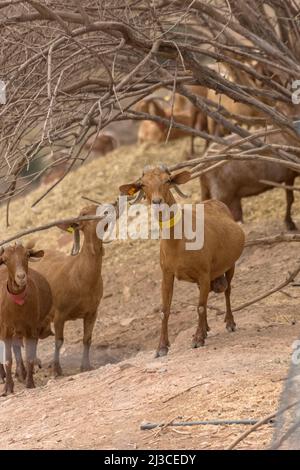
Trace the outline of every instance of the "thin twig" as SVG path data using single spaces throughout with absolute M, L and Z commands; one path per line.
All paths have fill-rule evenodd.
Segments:
M 282 289 L 292 282 L 299 273 L 300 271 L 300 265 L 298 265 L 296 269 L 290 273 L 289 272 L 288 276 L 285 281 L 268 291 L 258 296 L 253 299 L 248 301 L 241 305 L 232 309 L 233 313 L 241 310 L 251 305 L 260 301 Z M 225 314 L 222 311 L 221 313 L 217 313 L 217 315 Z
M 195 388 L 209 383 L 208 381 L 202 383 L 196 384 L 187 388 L 176 394 L 167 398 L 167 399 L 162 400 L 163 403 L 166 403 L 173 399 L 178 398 L 176 397 L 180 396 L 185 393 Z

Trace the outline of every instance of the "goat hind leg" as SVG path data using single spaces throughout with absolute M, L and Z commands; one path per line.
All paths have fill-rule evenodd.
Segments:
M 294 200 L 294 192 L 291 190 L 286 190 L 286 208 L 285 223 L 288 230 L 293 231 L 297 230 L 297 227 L 292 218 L 291 214 L 291 210 Z
M 227 331 L 232 332 L 236 330 L 236 326 L 232 312 L 231 307 L 230 294 L 231 296 L 231 281 L 233 277 L 235 268 L 234 265 L 232 268 L 225 273 L 228 286 L 225 292 L 226 309 L 226 313 L 224 321 L 226 323 L 226 327 Z
M 200 280 L 199 285 L 200 293 L 199 297 L 198 314 L 198 326 L 195 334 L 193 338 L 192 347 L 197 348 L 205 345 L 205 339 L 209 330 L 207 319 L 207 301 L 210 289 L 210 280 L 208 275 Z
M 92 334 L 94 326 L 96 319 L 97 313 L 95 313 L 95 314 L 84 317 L 84 327 L 83 348 L 83 353 L 81 366 L 81 370 L 82 372 L 87 371 L 92 369 L 89 356 L 91 343 L 92 339 Z
M 174 279 L 174 275 L 170 273 L 163 272 L 163 276 L 161 288 L 162 298 L 162 308 L 161 317 L 162 321 L 161 326 L 161 331 L 159 343 L 156 353 L 155 357 L 161 357 L 167 355 L 168 351 L 170 345 L 168 337 L 168 323 L 173 293 Z
M 57 376 L 61 376 L 62 374 L 62 370 L 60 364 L 60 351 L 64 341 L 64 320 L 58 317 L 59 318 L 54 318 L 55 339 L 55 343 L 54 358 L 52 366 L 53 375 L 56 377 Z

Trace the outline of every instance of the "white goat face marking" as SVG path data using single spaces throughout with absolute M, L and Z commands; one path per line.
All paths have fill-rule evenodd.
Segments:
M 165 316 L 165 314 L 162 310 L 160 313 L 161 320 L 164 320 Z

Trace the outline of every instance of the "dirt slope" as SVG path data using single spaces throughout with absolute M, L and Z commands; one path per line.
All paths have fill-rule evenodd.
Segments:
M 36 374 L 37 390 L 24 391 L 18 384 L 15 396 L 0 399 L 0 449 L 28 448 L 148 448 L 224 448 L 246 428 L 242 426 L 201 426 L 190 428 L 169 428 L 159 431 L 140 431 L 139 427 L 142 421 L 164 422 L 176 419 L 188 420 L 228 418 L 259 418 L 276 409 L 290 359 L 292 343 L 299 335 L 298 291 L 296 287 L 290 287 L 236 314 L 237 330 L 233 335 L 226 332 L 222 316 L 216 314 L 225 307 L 222 295 L 211 295 L 209 319 L 211 329 L 205 348 L 191 350 L 191 338 L 196 325 L 197 288 L 185 283 L 176 283 L 170 326 L 171 348 L 168 358 L 155 359 L 153 354 L 157 345 L 159 328 L 160 279 L 158 242 L 154 241 L 113 242 L 107 246 L 103 269 L 105 291 L 95 329 L 92 357 L 96 370 L 79 375 L 82 326 L 80 321 L 67 324 L 62 360 L 65 378 L 51 379 L 47 366 L 52 354 L 52 339 L 40 343 L 39 353 L 45 367 Z M 182 160 L 189 143 L 184 141 L 161 146 L 120 148 L 106 158 L 93 160 L 70 176 L 32 211 L 29 206 L 43 192 L 42 188 L 11 204 L 12 226 L 6 231 L 4 208 L 1 209 L 1 239 L 21 229 L 57 218 L 76 214 L 84 204 L 81 194 L 107 202 L 114 200 L 118 185 L 136 178 L 146 163 L 161 161 L 168 163 Z M 281 282 L 297 262 L 297 244 L 283 244 L 278 246 L 246 249 L 238 265 L 233 287 L 232 303 L 236 306 Z M 249 238 L 283 231 L 284 196 L 282 190 L 275 190 L 245 202 L 245 229 Z M 57 228 L 38 235 L 38 245 L 69 250 L 70 244 Z M 273 431 L 270 426 L 264 426 L 241 444 L 241 448 L 267 448 Z M 195 181 L 186 186 L 193 200 L 199 200 L 199 183 Z M 298 195 L 294 212 L 299 213 L 300 200 Z

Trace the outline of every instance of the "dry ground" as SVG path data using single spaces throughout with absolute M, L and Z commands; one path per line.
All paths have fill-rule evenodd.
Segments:
M 298 288 L 290 286 L 260 302 L 236 313 L 237 332 L 230 334 L 225 330 L 222 316 L 210 308 L 209 321 L 211 329 L 205 347 L 197 350 L 191 349 L 191 339 L 196 327 L 197 288 L 182 282 L 176 285 L 170 324 L 171 348 L 167 358 L 154 359 L 154 351 L 157 345 L 160 322 L 159 316 L 160 294 L 159 246 L 157 241 L 113 242 L 106 247 L 103 269 L 105 291 L 95 329 L 92 355 L 95 371 L 79 374 L 82 326 L 80 321 L 67 324 L 62 360 L 65 378 L 51 379 L 47 366 L 52 354 L 52 339 L 40 342 L 39 353 L 45 367 L 36 374 L 37 389 L 28 391 L 18 384 L 15 396 L 0 399 L 0 449 L 72 449 L 76 448 L 151 449 L 224 449 L 244 430 L 245 426 L 200 426 L 189 428 L 169 428 L 159 431 L 140 431 L 140 424 L 145 421 L 162 422 L 176 420 L 261 418 L 276 409 L 289 364 L 293 341 L 299 336 Z M 5 210 L 1 209 L 1 239 L 19 230 L 61 217 L 76 215 L 84 204 L 83 195 L 107 202 L 114 201 L 119 184 L 130 181 L 139 175 L 145 163 L 161 161 L 168 163 L 182 160 L 188 146 L 188 141 L 162 146 L 123 147 L 102 159 L 93 160 L 70 176 L 32 211 L 29 206 L 46 188 L 42 188 L 11 204 L 11 227 L 5 230 Z M 234 307 L 280 283 L 297 263 L 297 243 L 247 248 L 238 264 L 233 285 L 232 303 Z M 245 230 L 249 238 L 283 231 L 284 193 L 279 189 L 245 201 Z M 56 228 L 38 235 L 38 245 L 45 248 L 59 246 L 64 250 L 70 250 L 68 239 Z M 241 443 L 239 448 L 268 448 L 272 435 L 272 426 L 264 426 Z M 195 181 L 185 186 L 194 201 L 199 200 L 199 183 Z M 213 294 L 209 305 L 223 310 L 224 296 Z M 299 214 L 300 199 L 298 195 L 293 213 Z

